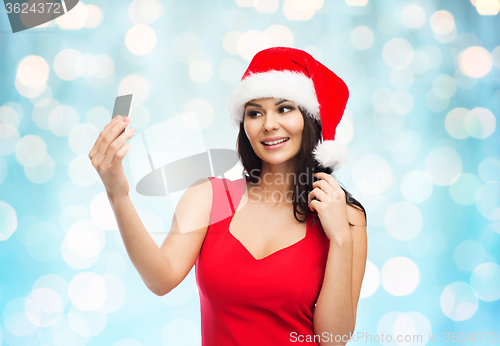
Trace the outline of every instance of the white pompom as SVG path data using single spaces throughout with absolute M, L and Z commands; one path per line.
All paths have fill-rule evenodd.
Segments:
M 313 151 L 313 154 L 316 160 L 324 167 L 330 167 L 334 171 L 338 170 L 344 166 L 348 159 L 348 150 L 343 144 L 338 141 L 327 140 L 319 143 Z

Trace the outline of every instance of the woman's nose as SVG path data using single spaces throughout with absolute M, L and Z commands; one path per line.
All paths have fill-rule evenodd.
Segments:
M 264 130 L 269 131 L 279 129 L 279 123 L 277 120 L 276 116 L 273 111 L 268 111 L 265 117 Z

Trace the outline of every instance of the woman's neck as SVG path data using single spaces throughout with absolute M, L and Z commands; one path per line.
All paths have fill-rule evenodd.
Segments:
M 288 162 L 278 165 L 273 165 L 263 162 L 260 174 L 255 184 L 251 183 L 248 195 L 250 200 L 255 201 L 265 202 L 266 205 L 279 207 L 291 204 L 293 201 L 292 197 L 293 195 L 295 183 L 295 167 L 292 163 Z

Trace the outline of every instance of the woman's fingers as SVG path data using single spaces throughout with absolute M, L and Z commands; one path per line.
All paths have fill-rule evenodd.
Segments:
M 116 116 L 101 133 L 96 143 L 97 147 L 97 151 L 92 160 L 94 166 L 100 166 L 104 164 L 106 154 L 110 146 L 124 129 L 127 125 L 129 121 L 125 122 L 121 119 L 129 119 L 127 117 L 120 119 Z M 108 158 L 107 164 L 111 162 L 112 158 Z M 115 153 L 120 147 L 115 149 Z
M 130 129 L 124 132 L 109 145 L 105 155 L 100 165 L 105 168 L 115 163 L 116 161 L 114 158 L 116 154 L 125 147 L 127 147 L 125 144 L 127 140 L 131 138 L 135 133 L 135 129 Z M 127 153 L 125 151 L 123 154 Z
M 104 128 L 102 132 L 99 135 L 93 147 L 89 153 L 89 157 L 92 161 L 98 152 L 104 136 L 108 132 L 111 127 L 118 123 L 121 117 L 118 115 L 110 121 Z
M 325 200 L 327 196 L 325 192 L 320 189 L 321 188 L 316 187 L 309 193 L 308 200 L 308 204 L 312 204 L 311 203 L 316 197 L 319 201 L 323 201 Z
M 111 163 L 112 165 L 117 164 L 122 164 L 122 161 L 127 152 L 131 149 L 131 145 L 129 144 L 127 145 L 125 145 L 120 148 L 113 157 L 113 161 Z M 130 130 L 129 132 L 131 132 Z

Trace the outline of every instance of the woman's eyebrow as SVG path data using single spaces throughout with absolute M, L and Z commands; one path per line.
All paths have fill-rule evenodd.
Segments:
M 274 105 L 276 106 L 280 104 L 288 101 L 289 100 L 283 99 L 279 101 Z
M 253 106 L 257 107 L 262 108 L 262 106 L 258 104 L 254 103 L 248 103 L 244 106 L 246 107 L 247 106 Z M 289 101 L 285 99 L 282 99 L 275 103 L 275 107 L 276 106 L 280 104 Z

